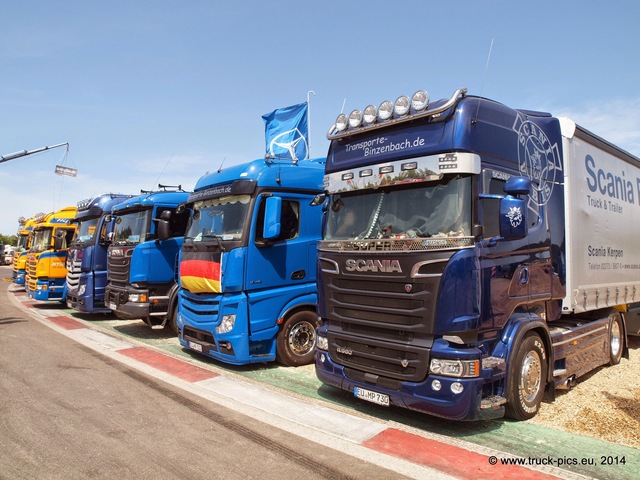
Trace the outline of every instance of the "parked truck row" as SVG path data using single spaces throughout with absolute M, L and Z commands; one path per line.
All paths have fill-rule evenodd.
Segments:
M 299 160 L 261 159 L 203 175 L 192 192 L 164 187 L 135 196 L 107 194 L 24 225 L 27 292 L 37 300 L 58 300 L 83 313 L 114 312 L 120 318 L 144 320 L 152 329 L 173 327 L 183 348 L 234 365 L 277 361 L 290 367 L 315 362 L 316 376 L 325 384 L 349 391 L 358 399 L 387 406 L 393 405 L 455 420 L 475 420 L 505 416 L 524 421 L 536 414 L 543 399 L 552 400 L 557 389 L 569 388 L 584 374 L 604 364 L 616 365 L 628 353 L 627 336 L 640 334 L 640 194 L 640 160 L 568 119 L 541 112 L 513 109 L 494 101 L 470 95 L 461 87 L 449 98 L 432 102 L 425 91 L 339 116 L 327 135 L 330 142 L 327 159 Z M 16 257 L 14 282 L 24 278 Z

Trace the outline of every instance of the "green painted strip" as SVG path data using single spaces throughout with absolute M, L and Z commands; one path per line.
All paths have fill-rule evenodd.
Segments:
M 169 330 L 153 330 L 141 321 L 125 322 L 106 316 L 98 316 L 91 324 L 125 337 L 137 340 L 177 356 L 206 363 L 218 370 L 283 389 L 298 395 L 328 402 L 348 410 L 361 413 L 409 427 L 511 454 L 542 463 L 552 460 L 555 466 L 579 474 L 603 480 L 634 480 L 640 478 L 640 450 L 535 424 L 531 422 L 516 422 L 508 420 L 497 420 L 482 422 L 453 422 L 398 408 L 388 408 L 356 400 L 350 393 L 323 385 L 316 377 L 313 365 L 301 367 L 284 367 L 274 363 L 239 366 L 227 365 L 196 353 L 191 353 L 182 349 L 176 337 Z M 76 311 L 66 310 L 73 317 L 89 320 L 88 316 L 79 317 Z M 587 465 L 570 465 L 583 462 Z

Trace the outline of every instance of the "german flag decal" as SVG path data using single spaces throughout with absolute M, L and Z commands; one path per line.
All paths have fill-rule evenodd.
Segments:
M 180 264 L 180 280 L 182 287 L 193 293 L 219 293 L 222 291 L 221 286 L 221 262 L 222 256 L 221 252 L 183 252 L 182 260 Z

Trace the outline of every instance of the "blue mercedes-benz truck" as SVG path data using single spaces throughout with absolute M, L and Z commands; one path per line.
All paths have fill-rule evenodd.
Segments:
M 426 91 L 340 115 L 328 134 L 330 144 L 326 166 L 323 240 L 318 244 L 319 326 L 315 368 L 321 382 L 349 391 L 358 399 L 388 406 L 400 406 L 451 419 L 472 420 L 506 415 L 515 419 L 529 419 L 537 413 L 543 398 L 551 400 L 556 389 L 571 387 L 579 377 L 601 365 L 618 363 L 627 352 L 626 335 L 640 331 L 640 250 L 637 246 L 640 235 L 640 160 L 572 122 L 546 113 L 514 109 L 459 88 L 450 98 L 430 103 Z
M 322 191 L 324 159 L 294 161 L 261 159 L 202 176 L 187 203 L 192 213 L 181 254 L 178 330 L 181 346 L 223 362 L 236 365 L 277 361 L 284 365 L 292 366 L 312 363 L 316 342 L 317 311 L 316 250 L 321 231 L 322 206 L 312 202 Z
M 177 208 L 187 200 L 189 193 L 182 190 L 180 186 L 173 190 L 168 186 L 159 185 L 159 191 L 145 192 L 141 195 L 128 199 L 112 208 L 110 219 L 115 222 L 111 243 L 108 248 L 107 287 L 105 293 L 105 305 L 122 319 L 141 319 L 154 330 L 168 327 L 175 328 L 175 316 L 177 297 L 177 256 L 183 242 L 185 229 L 189 218 L 189 211 Z M 159 234 L 159 225 L 163 225 L 164 236 Z
M 102 313 L 111 312 L 104 302 L 104 294 L 107 283 L 107 251 L 113 231 L 113 220 L 107 221 L 113 207 L 127 199 L 133 196 L 107 193 L 78 203 L 76 216 L 72 223 L 77 224 L 77 228 L 69 248 L 66 265 L 67 270 L 66 283 L 66 302 L 68 307 L 83 313 Z

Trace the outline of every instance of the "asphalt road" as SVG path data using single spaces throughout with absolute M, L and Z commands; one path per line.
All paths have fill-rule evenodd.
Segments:
M 498 420 L 482 422 L 452 422 L 398 408 L 392 409 L 357 401 L 347 392 L 322 385 L 315 376 L 313 365 L 294 368 L 265 364 L 237 367 L 216 362 L 182 349 L 172 333 L 148 328 L 140 321 L 120 321 L 109 315 L 86 316 L 55 303 L 31 301 L 22 290 L 0 280 L 0 478 L 238 478 L 402 478 L 443 478 L 507 480 L 511 478 L 538 479 L 544 478 L 622 480 L 640 478 L 640 450 L 525 422 Z M 623 459 L 614 465 L 596 463 L 600 459 Z M 11 275 L 10 267 L 0 267 L 0 278 Z M 510 466 L 512 457 L 528 462 Z
M 28 316 L 9 302 L 7 296 L 7 282 L 1 281 L 0 289 L 0 479 L 153 478 L 295 479 L 357 478 L 376 479 L 403 478 L 393 472 L 275 428 L 198 397 L 124 365 L 71 340 Z M 3 277 L 10 270 L 2 268 Z

